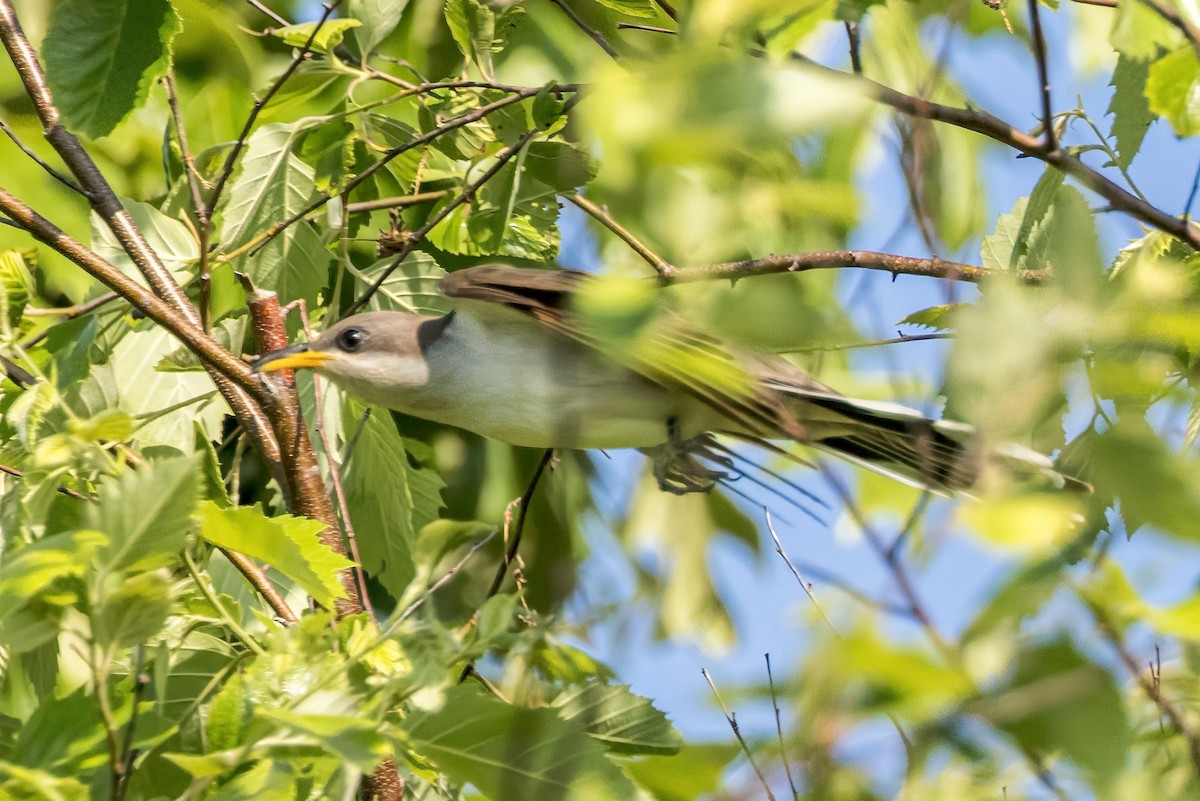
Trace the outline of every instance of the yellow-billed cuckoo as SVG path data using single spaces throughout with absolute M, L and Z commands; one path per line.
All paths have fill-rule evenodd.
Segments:
M 626 339 L 599 331 L 594 318 L 580 311 L 578 301 L 596 278 L 583 272 L 489 265 L 460 270 L 440 280 L 440 290 L 456 302 L 453 312 L 440 317 L 397 312 L 369 312 L 342 319 L 314 340 L 266 354 L 254 366 L 259 371 L 309 367 L 366 401 L 518 446 L 576 449 L 641 448 L 652 456 L 659 485 L 675 493 L 705 490 L 725 475 L 707 463 L 728 464 L 713 448 L 712 433 L 756 441 L 792 440 L 827 451 L 906 482 L 945 492 L 971 487 L 985 457 L 973 449 L 969 426 L 932 419 L 902 406 L 849 399 L 822 385 L 782 358 L 726 347 L 699 333 L 677 314 L 663 312 Z M 1018 446 L 985 456 L 1074 486 L 1078 482 L 1055 473 L 1048 459 Z

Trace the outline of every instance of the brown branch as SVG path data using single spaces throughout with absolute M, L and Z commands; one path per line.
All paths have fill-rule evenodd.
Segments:
M 1163 696 L 1161 686 L 1156 677 L 1148 677 L 1143 671 L 1139 660 L 1132 654 L 1115 625 L 1098 605 L 1085 599 L 1085 603 L 1095 620 L 1105 639 L 1112 647 L 1145 694 L 1155 705 L 1187 743 L 1190 758 L 1197 776 L 1200 777 L 1200 732 L 1187 719 L 1181 710 Z
M 1046 153 L 1055 153 L 1058 149 L 1057 137 L 1055 133 L 1051 99 L 1051 87 L 1048 73 L 1047 54 L 1047 46 L 1040 18 L 1039 0 L 1028 0 L 1031 19 L 1033 46 L 1040 86 Z
M 290 625 L 299 622 L 298 617 L 268 578 L 264 569 L 260 567 L 249 557 L 241 553 L 223 547 L 219 549 L 223 554 L 247 580 L 267 603 L 279 619 Z
M 264 15 L 268 17 L 278 24 L 285 27 L 291 24 L 287 19 L 281 16 L 266 6 L 258 0 L 247 0 L 247 3 Z
M 678 22 L 678 13 L 671 2 L 668 0 L 655 0 L 656 4 L 661 8 L 664 13 L 674 21 Z
M 451 190 L 445 189 L 443 190 L 434 190 L 403 196 L 392 197 L 346 204 L 345 210 L 347 214 L 359 213 L 394 208 L 405 208 L 439 200 L 451 194 Z
M 72 489 L 60 484 L 56 487 L 56 491 L 66 496 L 79 500 L 91 501 L 91 499 Z M 6 465 L 0 464 L 0 472 L 18 479 L 24 479 L 25 473 L 18 469 Z
M 63 125 L 35 51 L 22 30 L 10 0 L 0 0 L 0 38 L 20 77 L 42 125 L 44 135 L 83 188 L 91 206 L 113 233 L 155 293 L 188 324 L 199 325 L 198 313 L 158 256 L 146 241 L 95 163 L 76 137 Z
M 736 720 L 736 715 L 730 712 L 723 701 L 711 677 L 706 668 L 701 668 L 701 673 L 709 685 L 717 704 L 746 756 L 747 760 L 751 766 L 764 790 L 768 801 L 776 801 L 775 797 L 763 772 L 754 759 L 751 749 L 741 733 L 739 725 Z
M 993 276 L 1011 274 L 1006 271 L 994 270 L 936 258 L 921 258 L 869 251 L 840 250 L 813 253 L 771 256 L 743 261 L 673 268 L 669 283 L 678 283 L 717 279 L 735 280 L 753 276 L 814 270 L 855 268 L 887 272 L 895 275 L 910 275 L 976 283 Z M 1045 271 L 1023 270 L 1016 274 L 1022 283 L 1038 285 L 1050 276 Z
M 653 268 L 665 282 L 671 280 L 677 272 L 675 268 L 638 239 L 635 235 L 619 223 L 604 209 L 595 204 L 579 193 L 571 193 L 565 197 L 599 222 L 621 239 Z
M 1048 152 L 1044 142 L 984 111 L 946 106 L 904 93 L 867 78 L 818 64 L 797 53 L 792 56 L 801 67 L 845 84 L 872 99 L 908 116 L 942 122 L 980 134 L 1045 163 L 1073 177 L 1085 186 L 1105 199 L 1111 207 L 1179 239 L 1196 249 L 1200 249 L 1200 228 L 1186 220 L 1172 215 L 1135 196 L 1063 149 Z
M 561 9 L 571 22 L 591 39 L 609 56 L 615 61 L 620 61 L 620 57 L 616 50 L 611 46 L 600 32 L 590 26 L 563 0 L 550 0 L 553 4 Z
M 844 24 L 847 35 L 850 60 L 853 73 L 861 76 L 863 73 L 863 67 L 861 59 L 861 42 L 859 24 L 855 22 L 846 21 Z

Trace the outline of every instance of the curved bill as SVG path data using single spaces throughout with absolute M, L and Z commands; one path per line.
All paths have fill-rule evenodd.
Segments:
M 253 364 L 252 369 L 255 373 L 276 371 L 286 369 L 296 369 L 317 368 L 335 356 L 321 351 L 311 350 L 308 343 L 298 343 L 288 347 L 276 350 L 262 356 Z

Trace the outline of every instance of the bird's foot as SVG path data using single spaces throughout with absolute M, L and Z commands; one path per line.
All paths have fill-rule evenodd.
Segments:
M 652 460 L 654 475 L 661 490 L 677 495 L 709 491 L 716 483 L 733 478 L 735 472 L 732 460 L 718 449 L 715 439 L 709 434 L 703 434 L 688 440 L 682 440 L 672 437 L 664 444 L 643 450 Z

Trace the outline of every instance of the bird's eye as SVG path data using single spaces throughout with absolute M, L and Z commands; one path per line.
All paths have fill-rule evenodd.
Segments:
M 364 342 L 368 339 L 369 335 L 365 330 L 358 328 L 348 328 L 337 335 L 336 343 L 341 351 L 352 353 L 360 349 Z

